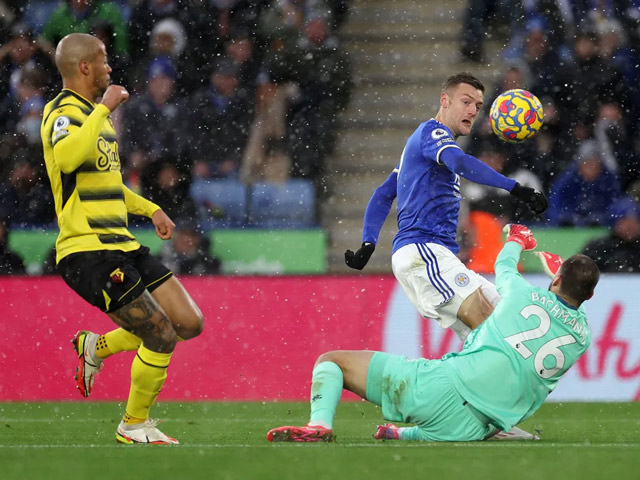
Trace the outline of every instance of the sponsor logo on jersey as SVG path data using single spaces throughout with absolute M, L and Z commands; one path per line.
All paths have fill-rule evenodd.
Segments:
M 460 286 L 461 287 L 467 286 L 469 283 L 469 276 L 464 273 L 460 273 L 456 275 L 455 280 L 456 285 Z

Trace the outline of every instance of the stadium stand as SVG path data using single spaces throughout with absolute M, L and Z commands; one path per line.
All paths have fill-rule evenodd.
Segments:
M 233 179 L 196 179 L 191 186 L 190 193 L 195 203 L 200 221 L 204 229 L 238 227 L 244 225 L 247 219 L 247 189 L 245 185 Z
M 250 223 L 254 226 L 261 228 L 309 228 L 314 226 L 315 198 L 313 185 L 310 181 L 302 179 L 292 179 L 283 184 L 268 182 L 254 184 L 251 189 L 249 213 L 250 217 Z

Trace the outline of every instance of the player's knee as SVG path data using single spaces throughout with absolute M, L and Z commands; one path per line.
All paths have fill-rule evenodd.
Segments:
M 170 353 L 174 350 L 178 340 L 178 336 L 176 332 L 173 328 L 165 328 L 160 331 L 153 329 L 149 335 L 140 335 L 144 345 L 154 351 L 161 353 Z
M 204 318 L 202 314 L 199 311 L 193 323 L 193 327 L 191 329 L 191 338 L 197 337 L 198 336 L 202 333 L 204 326 Z
M 202 333 L 204 326 L 204 319 L 202 313 L 198 310 L 191 313 L 185 318 L 181 319 L 180 323 L 176 326 L 176 330 L 180 339 L 187 340 L 197 337 Z
M 326 352 L 320 355 L 317 359 L 314 365 L 314 368 L 321 363 L 326 362 L 331 362 L 335 363 L 339 365 L 339 358 L 338 351 L 329 351 L 331 352 Z

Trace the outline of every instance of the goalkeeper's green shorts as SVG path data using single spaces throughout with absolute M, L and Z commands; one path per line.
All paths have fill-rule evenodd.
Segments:
M 440 360 L 413 359 L 381 352 L 377 352 L 373 355 L 368 369 L 366 391 L 367 399 L 373 403 L 381 406 L 384 418 L 389 421 L 411 423 L 419 427 L 421 439 L 429 441 L 467 441 L 482 440 L 491 436 L 497 429 L 491 425 L 491 420 L 479 412 L 465 401 L 453 386 Z

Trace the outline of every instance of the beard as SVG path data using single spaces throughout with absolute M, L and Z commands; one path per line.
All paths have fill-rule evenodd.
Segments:
M 94 98 L 102 97 L 106 91 L 110 83 L 110 79 L 108 80 L 97 80 L 94 84 Z

